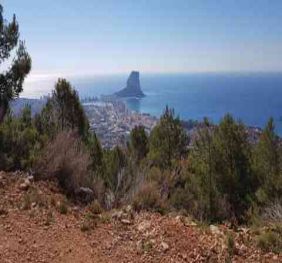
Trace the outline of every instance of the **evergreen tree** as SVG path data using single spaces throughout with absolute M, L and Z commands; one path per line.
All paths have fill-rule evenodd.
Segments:
M 34 161 L 36 157 L 41 146 L 41 139 L 32 121 L 30 106 L 26 106 L 23 110 L 21 114 L 18 118 L 13 117 L 10 112 L 7 113 L 5 118 L 0 127 L 0 170 L 12 170 L 30 168 Z
M 86 135 L 89 129 L 89 125 L 83 109 L 80 103 L 78 95 L 75 89 L 73 89 L 70 83 L 64 79 L 59 79 L 55 86 L 55 90 L 54 90 L 52 98 L 53 102 L 58 114 L 58 119 L 61 130 L 68 129 L 77 129 L 80 135 Z
M 122 175 L 121 173 L 124 168 L 125 168 L 127 163 L 126 156 L 122 150 L 117 146 L 114 149 L 106 151 L 105 154 L 105 159 L 107 172 L 105 180 L 112 190 L 115 191 L 117 190 L 122 179 L 123 178 L 118 178 Z
M 203 127 L 199 129 L 191 153 L 191 158 L 193 169 L 198 178 L 200 183 L 201 195 L 200 199 L 202 200 L 204 209 L 203 213 L 208 220 L 213 220 L 216 216 L 216 199 L 217 195 L 216 178 L 215 164 L 214 155 L 215 153 L 213 137 L 213 128 L 210 122 L 205 118 Z
M 188 139 L 185 130 L 184 130 L 178 117 L 175 117 L 174 110 L 170 109 L 167 106 L 164 113 L 161 117 L 159 122 L 156 126 L 152 131 L 149 140 L 149 159 L 162 168 L 166 168 L 171 167 L 174 160 L 179 160 L 184 157 L 187 151 Z
M 229 113 L 223 119 L 215 130 L 214 137 L 214 144 L 215 172 L 217 176 L 217 186 L 222 195 L 226 197 L 229 204 L 231 206 L 230 217 L 234 216 L 238 219 L 240 219 L 250 204 L 250 195 L 252 191 L 252 174 L 250 162 L 251 155 L 250 146 L 248 140 L 245 126 L 241 123 L 237 123 Z
M 29 55 L 26 50 L 24 43 L 21 41 L 19 41 L 19 26 L 16 19 L 15 15 L 10 23 L 6 21 L 3 17 L 3 8 L 0 3 L 0 67 L 5 61 L 12 61 L 8 67 L 0 73 L 0 123 L 2 122 L 9 106 L 9 102 L 13 99 L 17 97 L 22 92 L 23 88 L 23 83 L 25 78 L 30 71 L 31 67 L 31 59 Z M 16 53 L 13 59 L 11 60 L 10 57 L 12 54 L 14 49 L 17 49 Z
M 269 201 L 273 201 L 276 199 L 281 198 L 282 194 L 282 179 L 280 153 L 279 139 L 275 132 L 275 128 L 274 123 L 272 117 L 268 122 L 260 138 L 259 142 L 256 147 L 254 153 L 254 169 L 256 174 L 258 186 L 258 190 L 256 194 L 258 199 L 260 203 L 265 203 Z
M 89 134 L 87 138 L 87 144 L 89 151 L 92 163 L 91 166 L 92 170 L 96 175 L 103 176 L 104 174 L 104 165 L 103 152 L 102 147 L 99 140 L 94 132 L 90 134 Z
M 89 124 L 83 108 L 80 102 L 79 97 L 75 89 L 73 89 L 70 83 L 64 79 L 59 79 L 55 86 L 52 96 L 49 100 L 46 105 L 43 109 L 41 113 L 40 118 L 37 122 L 37 126 L 41 129 L 46 131 L 50 136 L 54 136 L 57 131 L 68 130 L 77 130 L 80 136 L 84 138 L 88 137 L 89 131 Z
M 130 150 L 131 150 L 134 157 L 137 161 L 138 162 L 146 157 L 146 156 L 148 152 L 148 139 L 147 135 L 143 126 L 137 126 L 131 131 L 130 136 Z
M 35 115 L 34 119 L 35 125 L 39 133 L 43 135 L 46 135 L 47 138 L 54 138 L 58 130 L 58 126 L 56 114 L 55 110 L 53 109 L 52 100 L 50 99 L 49 98 L 47 102 L 40 113 Z

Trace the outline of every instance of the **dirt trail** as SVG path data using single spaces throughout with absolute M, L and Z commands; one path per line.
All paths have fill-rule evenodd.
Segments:
M 282 257 L 271 253 L 264 253 L 255 247 L 247 230 L 235 233 L 223 226 L 201 227 L 196 225 L 188 218 L 177 216 L 163 216 L 153 213 L 144 213 L 134 214 L 130 209 L 122 211 L 115 211 L 104 214 L 96 218 L 89 218 L 89 211 L 85 208 L 76 207 L 68 203 L 68 211 L 65 215 L 60 209 L 64 199 L 55 185 L 42 182 L 32 183 L 26 187 L 22 184 L 25 179 L 19 174 L 8 174 L 0 172 L 0 263 L 27 262 L 47 262 L 86 263 L 95 262 L 99 263 L 110 262 L 218 262 L 225 262 L 230 254 L 226 245 L 226 233 L 228 232 L 234 236 L 235 244 L 232 254 L 232 262 L 282 262 Z M 96 222 L 92 229 L 81 228 L 86 218 L 88 223 L 92 220 Z

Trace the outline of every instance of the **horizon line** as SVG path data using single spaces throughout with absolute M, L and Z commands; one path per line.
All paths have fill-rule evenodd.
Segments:
M 64 72 L 66 73 L 61 72 L 55 73 L 42 73 L 40 72 L 36 73 L 32 73 L 27 77 L 26 82 L 30 82 L 42 80 L 55 78 L 56 79 L 60 78 L 87 77 L 103 76 L 124 75 L 129 75 L 132 71 L 136 71 L 140 72 L 141 75 L 145 74 L 148 75 L 163 75 L 172 74 L 170 75 L 177 74 L 181 75 L 184 74 L 282 74 L 282 70 L 271 71 L 257 70 L 227 71 L 229 70 L 223 71 L 225 70 L 217 71 L 170 71 L 166 72 L 160 71 L 142 71 L 135 69 L 129 71 L 111 72 L 94 72 L 76 73 Z

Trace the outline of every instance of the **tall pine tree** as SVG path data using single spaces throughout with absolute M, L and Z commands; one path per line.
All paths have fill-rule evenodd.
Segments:
M 179 118 L 175 117 L 174 110 L 167 107 L 166 108 L 157 126 L 152 130 L 149 141 L 149 159 L 153 161 L 157 165 L 162 168 L 170 168 L 174 160 L 179 160 L 185 156 L 187 149 L 188 142 L 188 138 Z
M 275 132 L 275 128 L 273 119 L 271 118 L 268 122 L 262 134 L 254 152 L 254 168 L 257 179 L 258 186 L 258 190 L 256 194 L 258 201 L 262 203 L 266 203 L 269 201 L 273 201 L 276 199 L 281 198 L 282 194 L 282 179 L 280 153 L 279 139 Z
M 23 83 L 25 78 L 31 69 L 31 59 L 25 48 L 24 42 L 19 41 L 19 26 L 16 19 L 15 14 L 11 22 L 7 22 L 3 17 L 3 8 L 0 3 L 0 67 L 6 61 L 12 61 L 8 66 L 6 70 L 3 70 L 0 74 L 0 124 L 4 118 L 9 106 L 9 102 L 18 96 L 22 92 L 23 88 Z M 16 53 L 12 60 L 10 57 L 15 49 Z

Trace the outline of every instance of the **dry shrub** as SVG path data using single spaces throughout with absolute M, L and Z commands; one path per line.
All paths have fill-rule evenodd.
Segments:
M 275 201 L 263 209 L 262 218 L 266 221 L 278 222 L 282 222 L 282 200 L 277 200 Z
M 160 191 L 157 186 L 157 185 L 151 182 L 144 182 L 140 187 L 135 196 L 133 200 L 133 205 L 134 209 L 138 211 L 143 210 L 151 210 L 160 212 L 164 212 L 165 206 L 164 207 L 164 202 L 161 197 Z
M 79 138 L 76 133 L 63 131 L 58 134 L 55 139 L 49 142 L 44 149 L 42 154 L 39 159 L 35 167 L 37 178 L 42 179 L 50 179 L 57 178 L 61 187 L 65 190 L 67 194 L 73 195 L 77 189 L 81 186 L 86 186 L 89 182 L 89 174 L 90 158 L 89 154 L 86 150 L 84 145 Z

